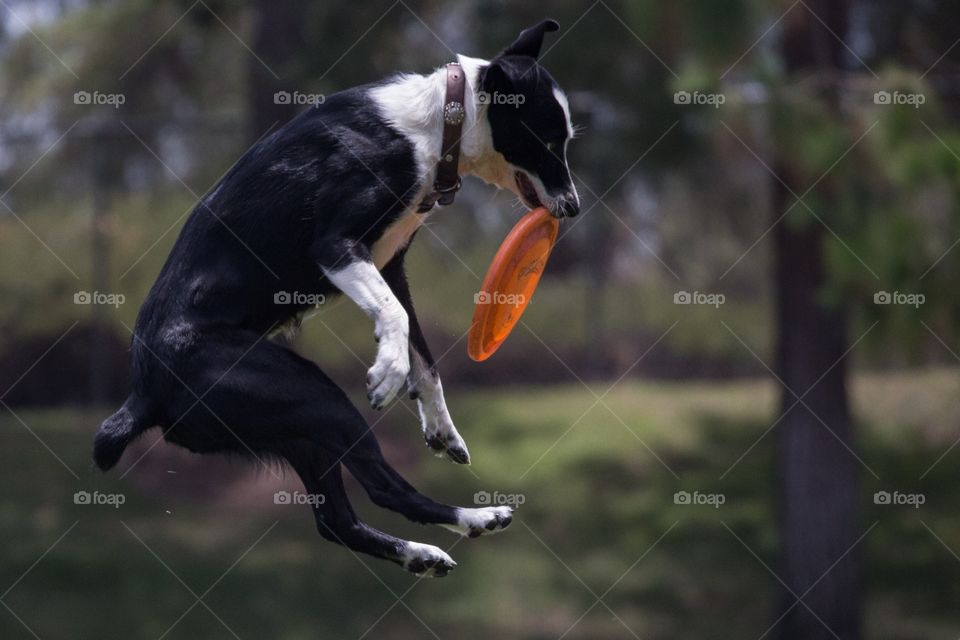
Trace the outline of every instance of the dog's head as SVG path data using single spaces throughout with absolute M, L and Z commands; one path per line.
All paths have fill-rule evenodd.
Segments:
M 503 156 L 507 163 L 502 186 L 516 193 L 528 207 L 545 206 L 555 217 L 574 216 L 579 212 L 579 200 L 566 160 L 567 145 L 573 134 L 567 98 L 555 80 L 537 61 L 545 33 L 558 30 L 559 24 L 552 20 L 544 21 L 523 31 L 515 41 L 494 58 L 480 72 L 478 101 L 485 106 L 494 150 Z

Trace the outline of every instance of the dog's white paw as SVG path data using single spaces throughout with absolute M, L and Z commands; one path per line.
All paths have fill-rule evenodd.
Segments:
M 420 577 L 444 577 L 457 566 L 450 556 L 437 547 L 430 545 L 414 542 L 407 542 L 403 551 L 402 562 L 403 568 Z
M 368 398 L 373 408 L 379 410 L 391 401 L 403 388 L 410 370 L 409 356 L 405 340 L 398 346 L 399 340 L 383 340 L 380 344 L 375 362 L 368 372 L 367 377 Z
M 457 508 L 458 523 L 453 525 L 444 524 L 443 527 L 467 537 L 475 538 L 481 535 L 500 532 L 511 524 L 513 509 L 507 506 L 494 506 L 479 508 Z
M 445 457 L 459 464 L 470 464 L 470 456 L 464 441 L 457 431 L 445 408 L 441 411 L 428 411 L 425 405 L 421 402 L 421 414 L 424 436 L 427 446 L 431 448 L 437 457 Z

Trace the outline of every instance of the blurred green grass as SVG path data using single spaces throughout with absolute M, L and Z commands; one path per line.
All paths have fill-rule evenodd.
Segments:
M 522 494 L 524 502 L 511 529 L 500 536 L 464 541 L 438 528 L 423 528 L 375 508 L 352 486 L 357 511 L 371 523 L 394 534 L 443 546 L 460 563 L 456 571 L 444 580 L 417 580 L 388 564 L 355 555 L 319 539 L 305 507 L 277 506 L 259 497 L 253 479 L 270 486 L 271 474 L 241 461 L 228 466 L 230 473 L 189 474 L 179 453 L 166 465 L 197 484 L 171 491 L 162 468 L 146 462 L 172 454 L 159 446 L 126 478 L 94 472 L 88 463 L 89 438 L 105 411 L 35 410 L 0 415 L 2 486 L 0 497 L 0 586 L 7 609 L 0 609 L 0 638 L 32 638 L 14 614 L 43 638 L 232 638 L 281 638 L 490 638 L 557 638 L 575 624 L 566 638 L 624 638 L 634 633 L 643 638 L 732 638 L 760 636 L 772 621 L 777 582 L 760 561 L 776 569 L 774 434 L 766 435 L 722 480 L 721 476 L 770 425 L 776 391 L 769 382 L 667 383 L 624 381 L 605 394 L 609 384 L 461 392 L 448 389 L 450 407 L 475 459 L 469 470 L 430 458 L 420 441 L 414 416 L 398 404 L 375 427 L 389 456 L 413 483 L 437 499 L 470 506 L 476 491 Z M 920 477 L 955 439 L 960 370 L 929 370 L 856 376 L 853 391 L 859 423 L 860 456 L 881 478 L 862 472 L 863 528 L 880 521 L 861 547 L 868 568 L 867 635 L 872 638 L 938 638 L 960 636 L 960 563 L 944 545 L 960 551 L 960 519 L 956 514 L 959 450 L 950 451 L 921 481 Z M 880 489 L 925 493 L 922 508 L 874 506 L 871 495 Z M 726 495 L 722 507 L 674 505 L 673 494 L 680 489 Z M 124 493 L 122 507 L 74 505 L 77 490 Z M 46 446 L 81 478 L 75 479 Z

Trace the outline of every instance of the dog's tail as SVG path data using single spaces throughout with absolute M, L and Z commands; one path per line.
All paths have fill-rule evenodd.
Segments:
M 92 456 L 95 463 L 101 470 L 107 471 L 116 465 L 127 446 L 146 429 L 151 426 L 151 422 L 144 412 L 137 410 L 139 403 L 132 402 L 133 398 L 129 398 L 117 412 L 106 419 L 100 426 L 95 437 Z

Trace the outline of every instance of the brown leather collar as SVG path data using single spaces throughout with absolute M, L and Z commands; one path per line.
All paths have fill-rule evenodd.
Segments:
M 448 63 L 446 67 L 446 91 L 443 109 L 442 153 L 437 165 L 433 190 L 423 198 L 417 212 L 424 213 L 431 210 L 435 204 L 450 205 L 454 200 L 456 193 L 461 188 L 461 180 L 458 169 L 462 127 L 466 114 L 464 102 L 465 88 L 465 74 L 459 63 Z

